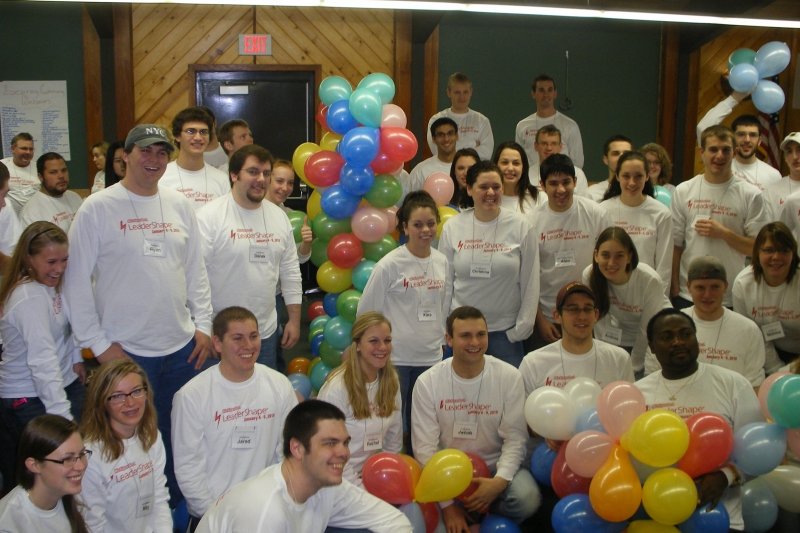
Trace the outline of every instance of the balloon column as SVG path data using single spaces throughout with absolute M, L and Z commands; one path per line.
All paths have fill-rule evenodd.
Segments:
M 765 44 L 756 52 L 749 49 L 738 49 L 729 56 L 729 82 L 734 91 L 751 94 L 754 105 L 760 111 L 768 114 L 777 113 L 783 106 L 785 102 L 785 96 L 781 87 L 776 83 L 768 79 L 778 75 L 790 64 L 790 47 L 784 42 L 773 41 Z

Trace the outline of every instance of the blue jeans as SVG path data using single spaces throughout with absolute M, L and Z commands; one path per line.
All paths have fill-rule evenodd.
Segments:
M 277 370 L 277 352 L 279 345 L 279 332 L 283 329 L 279 327 L 270 337 L 261 340 L 261 346 L 257 362 L 276 370 Z
M 513 342 L 508 339 L 505 331 L 489 332 L 488 348 L 486 353 L 506 362 L 518 369 L 525 355 L 524 346 L 522 341 Z
M 27 398 L 3 398 L 4 408 L 13 415 L 15 421 L 20 432 L 30 421 L 39 416 L 47 413 L 44 405 L 38 397 L 29 397 Z M 76 422 L 80 422 L 82 412 L 85 399 L 85 387 L 78 378 L 64 388 L 67 398 L 70 403 L 70 413 Z
M 399 380 L 402 403 L 403 433 L 410 433 L 411 409 L 411 404 L 413 388 L 415 383 L 421 374 L 430 367 L 426 366 L 409 366 L 399 365 L 395 367 Z M 411 450 L 406 450 L 407 454 L 411 455 Z
M 276 331 L 277 337 L 280 340 L 283 334 L 284 325 L 289 319 L 284 299 L 281 293 L 276 293 L 276 307 L 278 326 Z M 282 373 L 285 373 L 287 362 L 283 357 L 283 352 L 279 342 L 276 342 L 276 364 L 273 368 Z

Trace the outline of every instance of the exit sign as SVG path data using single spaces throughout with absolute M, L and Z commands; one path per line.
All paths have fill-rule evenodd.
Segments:
M 271 35 L 267 34 L 239 34 L 239 55 L 264 56 L 272 55 L 272 42 Z

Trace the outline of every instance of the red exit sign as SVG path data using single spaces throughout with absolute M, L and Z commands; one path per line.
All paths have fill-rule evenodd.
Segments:
M 239 54 L 242 55 L 263 56 L 272 55 L 272 44 L 271 35 L 267 34 L 239 34 Z

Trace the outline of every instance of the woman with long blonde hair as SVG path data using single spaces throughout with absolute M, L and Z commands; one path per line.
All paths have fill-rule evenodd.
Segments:
M 351 336 L 352 342 L 344 352 L 342 365 L 333 371 L 320 391 L 318 398 L 334 404 L 345 413 L 347 430 L 350 436 L 350 459 L 344 468 L 344 477 L 355 484 L 362 485 L 361 470 L 364 463 L 369 456 L 380 451 L 399 452 L 402 446 L 402 411 L 398 377 L 391 360 L 392 345 L 391 324 L 380 312 L 367 312 L 360 315 L 353 324 Z

